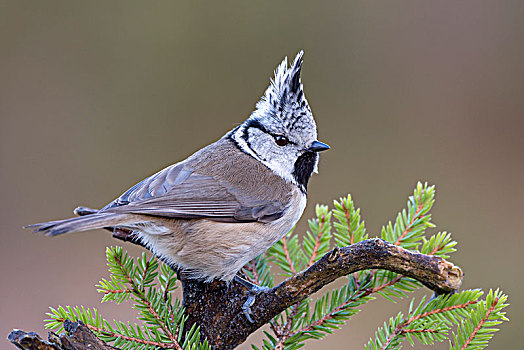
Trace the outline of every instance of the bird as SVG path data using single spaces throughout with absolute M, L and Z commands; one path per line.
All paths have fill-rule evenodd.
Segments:
M 238 273 L 245 264 L 263 253 L 290 231 L 302 215 L 306 206 L 308 181 L 313 174 L 318 172 L 319 152 L 331 149 L 328 145 L 317 140 L 317 127 L 312 111 L 304 94 L 301 78 L 303 53 L 301 49 L 289 66 L 286 56 L 275 70 L 268 87 L 248 118 L 215 142 L 197 151 L 186 159 L 165 168 L 138 183 L 101 209 L 90 215 L 24 226 L 47 236 L 56 236 L 72 232 L 85 231 L 108 227 L 117 227 L 132 231 L 145 246 L 165 262 L 182 270 L 187 277 L 209 282 L 215 279 L 230 282 L 235 280 L 248 290 L 248 299 L 243 307 L 246 317 L 252 322 L 250 306 L 263 288 L 240 277 Z

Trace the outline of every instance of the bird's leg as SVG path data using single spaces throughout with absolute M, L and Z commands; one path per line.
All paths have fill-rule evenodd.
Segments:
M 243 312 L 249 322 L 254 323 L 252 317 L 252 312 L 250 307 L 254 304 L 257 295 L 269 289 L 268 287 L 260 286 L 248 281 L 238 275 L 234 277 L 234 281 L 240 284 L 247 289 L 248 293 L 248 297 L 246 301 L 242 307 Z

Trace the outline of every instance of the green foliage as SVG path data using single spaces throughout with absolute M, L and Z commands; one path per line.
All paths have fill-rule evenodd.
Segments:
M 427 183 L 423 185 L 419 182 L 415 188 L 413 196 L 409 196 L 407 207 L 398 213 L 394 225 L 390 222 L 386 226 L 382 228 L 381 234 L 381 238 L 392 243 L 399 245 L 404 248 L 417 251 L 423 239 L 425 230 L 435 226 L 431 221 L 431 214 L 428 214 L 434 203 L 435 189 L 434 185 L 429 187 Z
M 186 316 L 179 300 L 171 298 L 177 283 L 176 274 L 170 267 L 144 255 L 135 261 L 119 247 L 107 249 L 107 260 L 111 277 L 101 280 L 97 290 L 103 294 L 102 302 L 111 301 L 118 303 L 131 300 L 142 324 L 138 325 L 116 321 L 112 323 L 101 317 L 96 309 L 87 309 L 83 307 L 52 307 L 46 327 L 57 330 L 63 329 L 64 320 L 81 320 L 103 340 L 123 349 L 155 349 L 160 348 L 193 349 L 210 349 L 207 341 L 201 339 L 199 329 L 195 326 L 183 335 Z M 481 290 L 467 290 L 456 294 L 439 296 L 427 301 L 425 297 L 417 304 L 413 298 L 406 314 L 400 313 L 383 324 L 365 349 L 400 349 L 405 340 L 412 345 L 415 341 L 430 345 L 450 338 L 450 349 L 481 349 L 486 347 L 500 323 L 507 320 L 503 310 L 507 305 L 507 296 L 499 291 L 490 291 L 483 301 Z M 379 270 L 358 271 L 348 276 L 345 285 L 314 298 L 310 297 L 290 307 L 272 320 L 260 349 L 297 349 L 303 347 L 308 340 L 322 338 L 340 328 L 359 311 L 362 305 L 373 300 L 379 295 L 393 302 L 406 297 L 422 286 L 418 281 L 389 271 Z M 335 246 L 348 246 L 368 238 L 363 220 L 350 195 L 334 202 L 333 210 L 324 205 L 316 205 L 316 217 L 309 221 L 309 229 L 303 237 L 292 230 L 265 253 L 248 263 L 242 270 L 247 279 L 257 284 L 270 287 L 274 286 L 274 275 L 271 271 L 271 264 L 277 265 L 284 277 L 292 276 L 313 264 Z M 431 221 L 430 211 L 434 203 L 435 187 L 418 183 L 405 208 L 398 213 L 394 223 L 389 222 L 381 231 L 381 238 L 406 249 L 419 251 L 424 254 L 448 258 L 455 250 L 456 243 L 446 231 L 428 235 L 427 230 L 436 227 Z
M 138 319 L 142 321 L 141 325 L 116 321 L 112 323 L 101 317 L 97 310 L 80 307 L 67 307 L 50 308 L 46 328 L 58 331 L 63 330 L 63 324 L 65 320 L 82 321 L 96 334 L 104 341 L 111 342 L 113 346 L 123 349 L 155 349 L 159 347 L 181 349 L 199 349 L 206 350 L 210 348 L 206 340 L 201 339 L 199 329 L 194 326 L 184 334 L 184 324 L 187 318 L 179 300 L 173 300 L 172 293 L 176 288 L 177 277 L 175 273 L 169 266 L 162 264 L 155 258 L 147 258 L 144 252 L 136 261 L 119 247 L 111 247 L 106 250 L 107 262 L 110 274 L 110 279 L 102 279 L 97 287 L 99 292 L 103 294 L 102 302 L 112 301 L 119 303 L 132 299 L 133 303 L 133 308 L 138 311 Z
M 494 293 L 491 289 L 485 300 L 480 301 L 460 322 L 457 333 L 453 333 L 453 342 L 451 348 L 452 350 L 465 349 L 482 349 L 487 347 L 489 341 L 499 329 L 493 328 L 504 321 L 509 321 L 502 310 L 508 306 L 507 301 L 507 296 L 497 289 Z
M 302 243 L 304 256 L 302 258 L 303 263 L 304 261 L 309 267 L 330 250 L 331 230 L 331 218 L 332 214 L 328 207 L 324 205 L 316 205 L 316 219 L 312 219 L 308 221 L 310 230 L 307 231 Z
M 457 243 L 451 239 L 451 234 L 446 232 L 440 232 L 435 235 L 432 235 L 428 240 L 426 237 L 422 237 L 423 239 L 423 244 L 420 250 L 421 253 L 431 255 L 436 255 L 446 259 L 449 258 L 449 254 L 450 254 L 457 250 L 454 248 Z
M 342 198 L 338 201 L 334 201 L 333 216 L 338 220 L 334 223 L 335 231 L 334 235 L 338 246 L 347 246 L 364 240 L 368 238 L 365 227 L 360 215 L 360 209 L 355 207 L 354 203 L 352 200 L 351 195 L 346 196 L 348 197 Z
M 489 341 L 497 330 L 494 326 L 506 320 L 505 313 L 501 311 L 506 307 L 507 296 L 498 291 L 494 292 L 490 290 L 486 300 L 479 300 L 483 293 L 479 290 L 468 290 L 449 296 L 440 296 L 426 303 L 424 297 L 415 309 L 411 301 L 407 317 L 400 313 L 376 332 L 375 339 L 371 339 L 366 347 L 367 350 L 390 349 L 400 349 L 403 340 L 407 339 L 409 343 L 413 345 L 416 338 L 420 343 L 430 345 L 436 342 L 441 342 L 447 339 L 453 326 L 458 324 L 457 333 L 453 332 L 452 337 L 451 349 L 482 349 L 486 347 Z
M 302 269 L 304 265 L 303 259 L 305 255 L 299 241 L 299 237 L 292 228 L 290 232 L 268 250 L 266 254 L 268 258 L 267 262 L 271 262 L 278 266 L 283 271 L 282 275 L 286 277 L 292 276 Z
M 484 347 L 495 331 L 494 326 L 506 319 L 500 310 L 506 306 L 507 297 L 498 292 L 488 294 L 487 301 L 481 301 L 482 291 L 474 290 L 447 296 L 440 296 L 428 302 L 423 299 L 415 308 L 413 299 L 406 317 L 401 312 L 376 332 L 375 339 L 369 341 L 366 349 L 399 349 L 405 340 L 412 344 L 415 339 L 424 344 L 432 344 L 453 337 L 453 349 L 479 349 Z M 322 295 L 315 300 L 309 298 L 293 306 L 272 320 L 271 325 L 272 333 L 267 332 L 261 349 L 267 350 L 276 348 L 295 349 L 303 347 L 307 339 L 320 339 L 338 329 L 359 310 L 360 306 L 374 299 L 379 295 L 394 302 L 423 286 L 417 281 L 383 269 L 357 272 L 348 277 L 349 282 L 344 286 Z M 292 231 L 268 251 L 263 263 L 274 262 L 282 271 L 286 278 L 305 268 L 329 251 L 332 235 L 337 246 L 348 246 L 368 238 L 363 220 L 350 195 L 334 202 L 334 207 L 331 211 L 325 206 L 316 206 L 316 219 L 310 220 L 309 231 L 301 241 L 299 235 Z M 426 230 L 436 227 L 431 221 L 430 211 L 435 201 L 435 188 L 426 184 L 418 183 L 405 208 L 398 213 L 394 223 L 389 222 L 381 231 L 381 238 L 406 249 L 419 251 L 424 254 L 448 258 L 455 250 L 456 243 L 448 232 L 440 232 L 426 237 Z M 498 299 L 490 314 L 488 306 L 494 299 Z M 453 328 L 458 326 L 457 331 L 450 334 Z M 333 226 L 333 235 L 327 230 Z

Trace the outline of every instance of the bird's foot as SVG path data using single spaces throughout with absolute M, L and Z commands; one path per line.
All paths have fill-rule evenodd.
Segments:
M 246 288 L 248 292 L 248 297 L 246 301 L 242 307 L 243 312 L 249 322 L 254 323 L 254 321 L 252 317 L 253 313 L 252 312 L 251 307 L 254 303 L 256 299 L 256 296 L 265 291 L 269 289 L 269 287 L 259 286 L 244 279 L 238 276 L 235 276 L 234 281 L 240 284 Z

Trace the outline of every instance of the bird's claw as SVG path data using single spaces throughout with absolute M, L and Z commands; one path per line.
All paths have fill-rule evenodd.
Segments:
M 269 287 L 259 286 L 248 281 L 236 275 L 235 280 L 236 281 L 246 288 L 248 293 L 248 297 L 242 307 L 243 314 L 245 315 L 247 319 L 250 323 L 254 323 L 253 317 L 253 313 L 251 307 L 255 302 L 256 296 L 265 291 L 269 289 Z
M 250 323 L 254 323 L 254 321 L 252 318 L 252 312 L 251 307 L 254 303 L 256 298 L 256 295 L 249 292 L 248 293 L 248 297 L 246 301 L 243 305 L 242 308 L 243 312 L 247 319 Z

